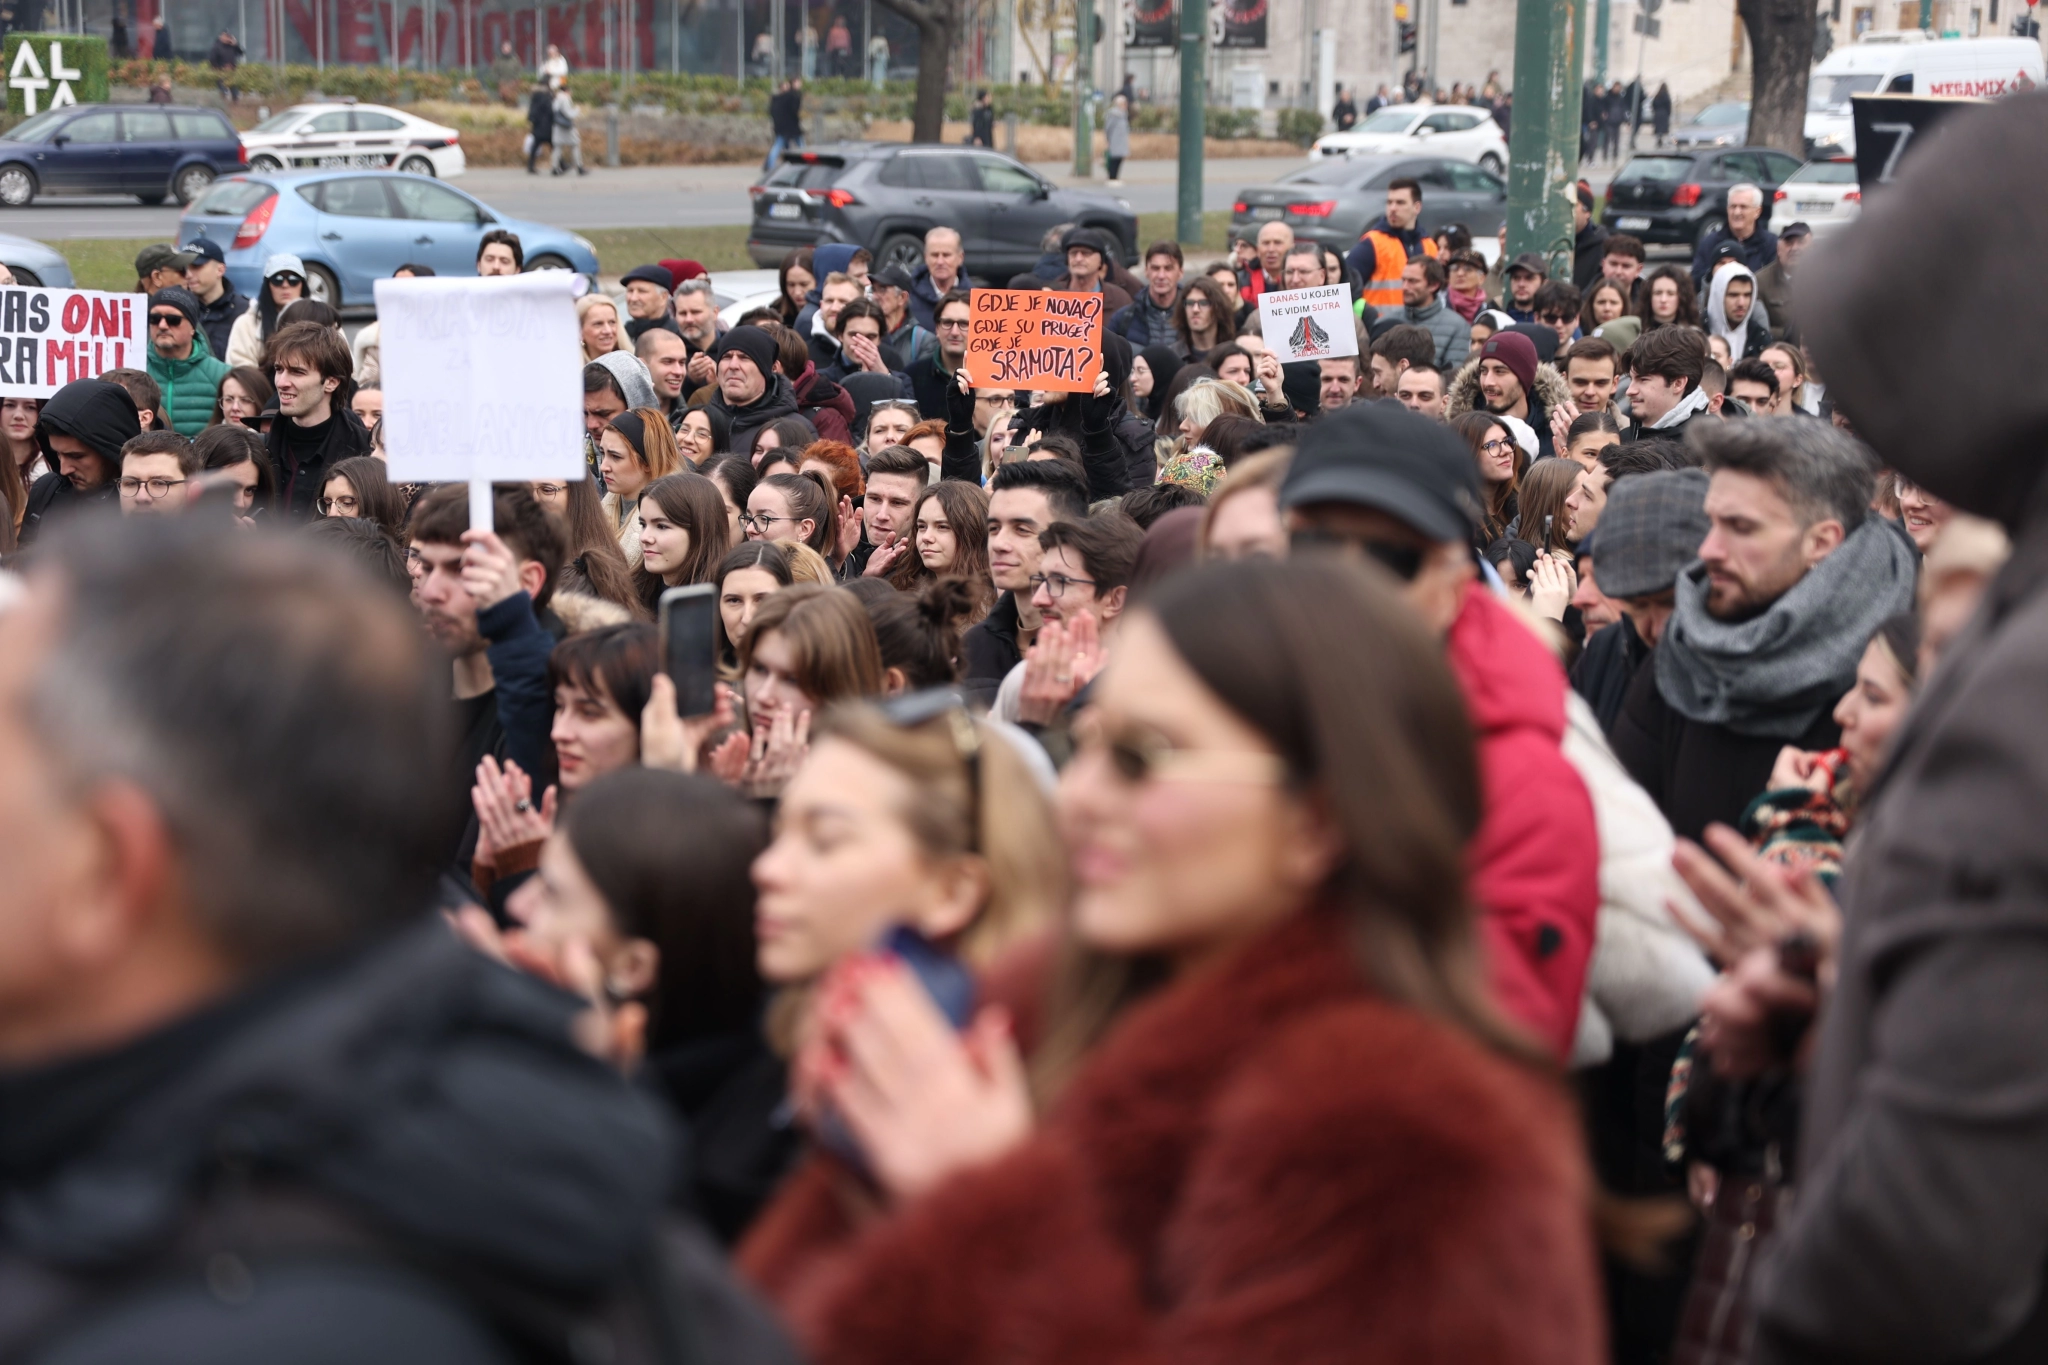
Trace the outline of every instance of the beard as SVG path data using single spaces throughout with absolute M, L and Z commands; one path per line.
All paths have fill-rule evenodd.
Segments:
M 1497 398 L 1481 391 L 1482 400 L 1488 412 L 1496 414 L 1509 414 L 1522 398 L 1522 394 L 1519 389 L 1512 394 L 1504 395 Z

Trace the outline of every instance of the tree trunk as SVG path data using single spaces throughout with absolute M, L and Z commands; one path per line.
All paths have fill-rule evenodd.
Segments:
M 1804 123 L 1816 27 L 1813 0 L 1737 0 L 1752 54 L 1752 99 L 1747 138 L 1750 145 L 1775 147 L 1803 159 L 1805 154 Z
M 949 60 L 960 27 L 959 0 L 878 0 L 882 7 L 917 25 L 920 37 L 920 54 L 912 123 L 912 141 L 932 144 L 942 140 Z

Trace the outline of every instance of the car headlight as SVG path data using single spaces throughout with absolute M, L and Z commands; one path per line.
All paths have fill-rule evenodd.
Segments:
M 1840 144 L 1842 140 L 1842 134 L 1838 132 L 1821 135 L 1814 140 L 1814 145 L 1819 146 L 1831 146 Z

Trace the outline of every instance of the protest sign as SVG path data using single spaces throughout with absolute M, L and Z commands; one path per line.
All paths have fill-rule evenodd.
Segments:
M 1346 283 L 1264 293 L 1259 298 L 1261 332 L 1267 347 L 1284 363 L 1359 355 L 1359 348 L 1350 285 Z
M 567 271 L 540 271 L 511 277 L 382 279 L 376 282 L 388 473 L 397 482 L 469 481 L 473 528 L 490 529 L 490 483 L 585 477 L 580 335 L 573 302 L 573 276 Z
M 1027 290 L 974 289 L 971 294 L 971 322 L 965 362 L 970 383 L 976 387 L 1046 391 L 1091 392 L 1102 369 L 1103 295 Z
M 67 382 L 96 377 L 108 369 L 146 367 L 148 350 L 142 294 L 0 286 L 0 397 L 50 398 Z

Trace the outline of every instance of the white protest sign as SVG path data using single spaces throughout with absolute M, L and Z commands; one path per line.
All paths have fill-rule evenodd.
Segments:
M 490 483 L 585 477 L 580 334 L 573 301 L 573 276 L 567 271 L 541 271 L 510 277 L 432 277 L 376 281 L 388 473 L 395 482 L 469 482 L 473 528 L 490 530 Z
M 1261 333 L 1267 347 L 1284 363 L 1359 355 L 1357 331 L 1349 283 L 1263 293 L 1259 299 Z
M 76 380 L 96 377 L 108 369 L 146 367 L 148 351 L 144 313 L 145 295 L 128 293 L 0 286 L 0 397 L 51 398 L 61 386 Z

